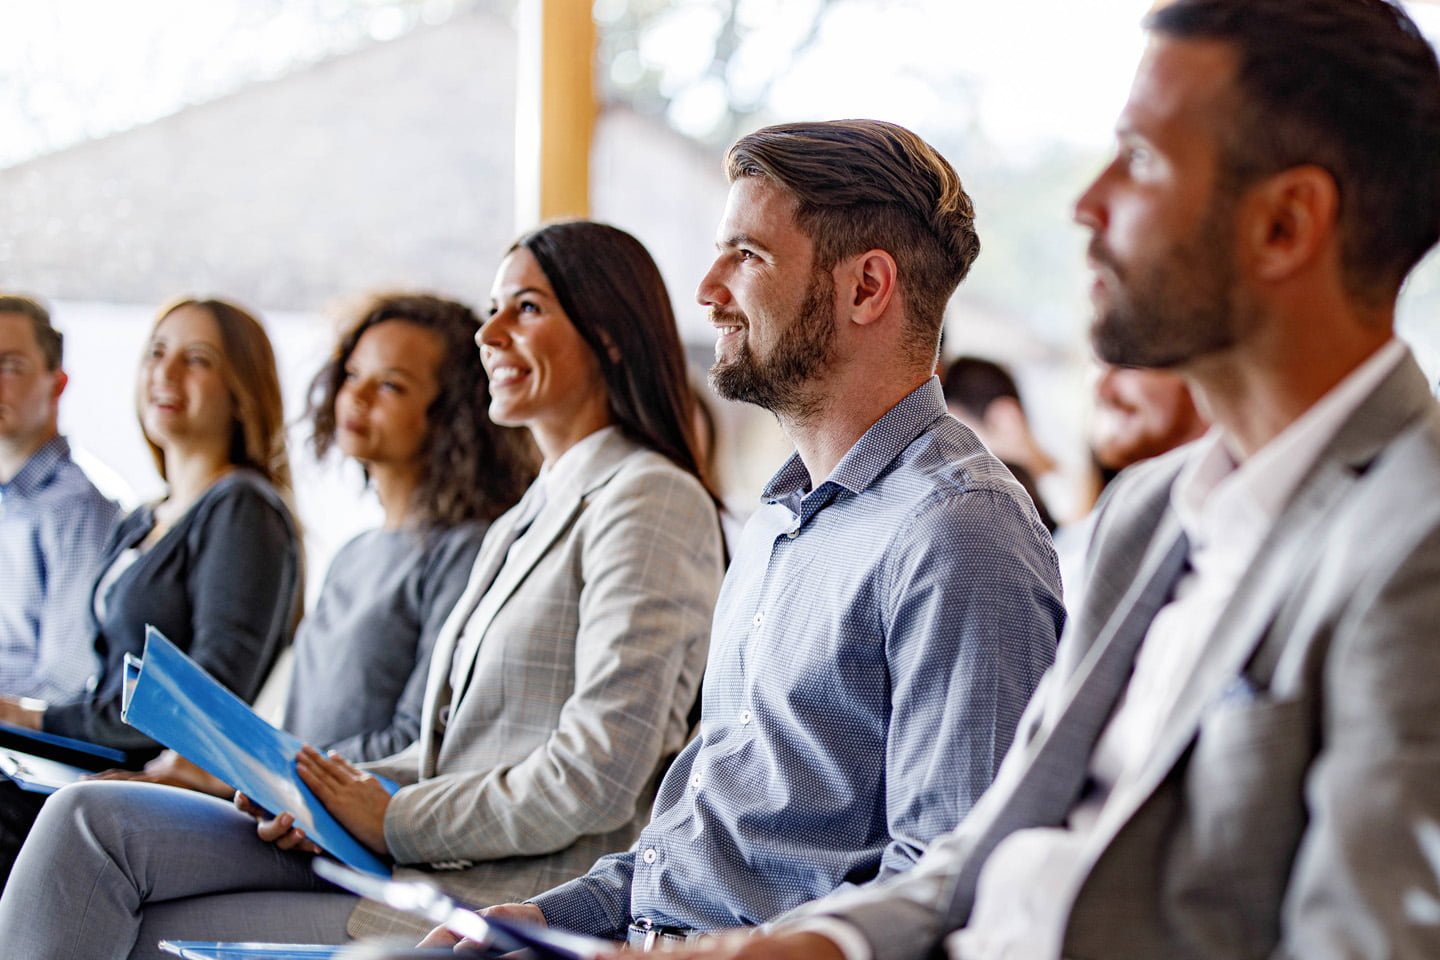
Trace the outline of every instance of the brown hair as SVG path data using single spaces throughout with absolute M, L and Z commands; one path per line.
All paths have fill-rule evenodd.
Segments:
M 229 463 L 255 470 L 268 480 L 288 503 L 292 493 L 290 469 L 285 436 L 282 399 L 273 349 L 263 327 L 256 317 L 242 308 L 223 300 L 184 298 L 169 304 L 160 311 L 151 332 L 171 314 L 182 307 L 193 306 L 204 310 L 214 318 L 220 331 L 224 354 L 221 371 L 231 395 L 235 413 L 229 445 Z M 166 478 L 163 452 L 147 434 L 146 439 L 161 477 Z
M 1238 59 L 1233 102 L 1222 137 L 1224 174 L 1235 191 L 1288 167 L 1317 164 L 1333 176 L 1341 199 L 1338 223 L 1346 288 L 1359 300 L 1391 298 L 1409 271 L 1440 236 L 1440 69 L 1434 51 L 1404 10 L 1383 0 L 1175 0 L 1145 18 L 1148 30 L 1174 39 L 1219 41 L 1233 48 Z
M 612 417 L 624 434 L 663 455 L 710 487 L 696 445 L 692 415 L 693 395 L 686 376 L 684 356 L 671 303 L 658 267 L 644 246 L 631 235 L 615 227 L 591 221 L 573 220 L 550 223 L 520 237 L 506 253 L 523 248 L 532 254 L 551 285 L 563 310 L 597 359 L 607 389 Z
M 52 324 L 48 310 L 38 301 L 29 297 L 13 294 L 0 294 L 0 311 L 23 315 L 31 321 L 35 338 L 43 357 L 47 371 L 54 372 L 61 367 L 63 359 L 63 335 Z
M 887 250 L 896 260 L 909 326 L 909 342 L 916 356 L 934 365 L 946 304 L 980 251 L 973 205 L 954 169 L 936 150 L 911 131 L 894 124 L 869 119 L 774 125 L 741 137 L 726 154 L 726 172 L 732 182 L 742 177 L 765 177 L 796 197 L 795 221 L 814 244 L 817 269 L 830 270 L 841 260 L 875 248 Z
M 413 515 L 422 527 L 452 526 L 467 520 L 492 520 L 516 503 L 536 473 L 534 450 L 525 431 L 496 426 L 488 417 L 488 382 L 473 338 L 481 321 L 469 307 L 455 301 L 421 293 L 386 293 L 373 296 L 341 336 L 331 356 L 311 382 L 307 414 L 313 426 L 311 442 L 317 456 L 324 456 L 334 444 L 336 433 L 335 401 L 346 376 L 345 367 L 364 332 L 386 321 L 402 322 L 435 333 L 442 342 L 442 360 L 435 374 L 439 390 L 426 412 L 427 433 L 423 449 L 424 471 L 414 494 Z

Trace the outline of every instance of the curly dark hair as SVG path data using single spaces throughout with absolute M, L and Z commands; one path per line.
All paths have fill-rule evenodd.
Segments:
M 313 426 L 311 444 L 317 456 L 324 456 L 336 442 L 336 398 L 344 381 L 346 364 L 365 330 L 387 321 L 401 321 L 435 333 L 442 339 L 443 360 L 436 374 L 440 389 L 427 412 L 428 436 L 424 447 L 425 469 L 414 495 L 413 515 L 422 527 L 450 526 L 468 520 L 492 520 L 516 503 L 536 474 L 535 454 L 526 431 L 493 425 L 488 416 L 488 381 L 473 339 L 481 321 L 469 307 L 452 300 L 421 293 L 384 293 L 373 296 L 339 339 L 330 359 L 311 382 L 307 415 Z

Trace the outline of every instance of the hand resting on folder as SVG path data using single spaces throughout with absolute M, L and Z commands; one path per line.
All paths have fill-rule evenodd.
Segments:
M 334 818 L 359 841 L 374 852 L 386 856 L 389 852 L 384 833 L 385 814 L 392 797 L 378 778 L 361 770 L 336 753 L 324 754 L 307 744 L 296 756 L 297 772 L 301 779 Z M 286 810 L 273 814 L 261 809 L 242 794 L 236 794 L 236 808 L 258 819 L 257 836 L 285 851 L 295 849 L 320 852 L 301 829 L 294 826 L 294 816 Z
M 498 905 L 479 911 L 480 917 L 497 917 L 502 920 L 511 920 L 542 927 L 548 925 L 543 913 L 539 908 L 530 904 L 511 903 Z M 488 949 L 486 945 L 464 938 L 443 925 L 435 928 L 420 942 L 419 947 L 430 947 L 453 946 L 458 953 L 469 950 L 480 951 Z

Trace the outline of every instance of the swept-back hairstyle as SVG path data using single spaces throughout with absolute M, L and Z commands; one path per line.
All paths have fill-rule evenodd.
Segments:
M 506 253 L 523 248 L 533 255 L 569 319 L 596 357 L 608 392 L 610 412 L 624 434 L 663 455 L 710 487 L 696 443 L 692 412 L 694 400 L 686 375 L 684 356 L 671 303 L 658 267 L 642 243 L 621 229 L 591 221 L 575 220 L 549 223 L 518 238 Z
M 766 127 L 738 139 L 726 155 L 726 173 L 732 182 L 742 177 L 764 177 L 796 197 L 795 220 L 814 245 L 817 270 L 831 270 L 841 259 L 881 248 L 895 257 L 908 320 L 909 344 L 916 357 L 934 365 L 946 304 L 979 253 L 974 207 L 953 167 L 928 143 L 904 127 L 872 119 L 782 124 Z
M 1144 25 L 1155 34 L 1181 40 L 1213 40 L 1229 45 L 1238 57 L 1234 96 L 1222 136 L 1222 170 L 1234 190 L 1292 166 L 1314 164 L 1328 170 L 1338 186 L 1342 266 L 1348 293 L 1364 302 L 1391 298 L 1409 271 L 1440 237 L 1440 71 L 1434 50 L 1401 8 L 1383 0 L 1175 0 L 1149 14 Z
M 220 331 L 223 353 L 221 373 L 230 393 L 234 409 L 228 455 L 230 464 L 247 467 L 261 474 L 289 501 L 292 495 L 292 482 L 284 426 L 282 397 L 273 349 L 262 325 L 256 317 L 242 308 L 224 300 L 184 298 L 169 304 L 158 313 L 151 334 L 171 314 L 184 307 L 194 307 L 205 311 L 215 320 Z M 146 433 L 146 439 L 160 475 L 168 481 L 162 449 Z
M 311 382 L 307 414 L 313 426 L 311 442 L 317 456 L 323 456 L 334 446 L 336 435 L 336 399 L 346 377 L 346 365 L 365 331 L 393 320 L 432 332 L 442 341 L 441 361 L 435 375 L 439 390 L 426 412 L 426 435 L 422 449 L 423 471 L 412 502 L 412 516 L 421 528 L 452 526 L 467 520 L 492 520 L 517 502 L 536 473 L 535 454 L 526 431 L 497 426 L 488 417 L 488 381 L 473 339 L 481 321 L 469 307 L 452 300 L 421 293 L 385 293 L 372 296 L 341 335 L 329 360 Z
M 30 320 L 36 341 L 44 360 L 47 371 L 54 372 L 61 367 L 63 359 L 63 335 L 53 326 L 49 312 L 42 303 L 32 298 L 16 294 L 0 294 L 0 312 L 7 312 L 21 315 Z

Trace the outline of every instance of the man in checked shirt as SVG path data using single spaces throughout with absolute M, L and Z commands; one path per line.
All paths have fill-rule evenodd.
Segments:
M 57 428 L 59 399 L 68 381 L 62 367 L 62 337 L 43 306 L 31 298 L 0 293 L 0 697 L 33 697 L 62 703 L 81 696 L 95 667 L 88 616 L 89 591 L 95 562 L 118 507 L 98 491 L 71 458 L 69 445 Z
M 968 429 L 948 415 L 934 370 L 944 307 L 978 251 L 971 203 L 949 163 L 909 130 L 878 121 L 848 121 L 772 126 L 740 139 L 727 154 L 731 193 L 717 236 L 718 255 L 696 292 L 718 332 L 711 382 L 720 395 L 774 412 L 797 450 L 769 482 L 741 538 L 716 608 L 699 733 L 667 772 L 649 824 L 632 849 L 603 858 L 586 874 L 522 904 L 497 907 L 504 915 L 645 946 L 724 928 L 756 924 L 847 884 L 860 884 L 909 868 L 933 838 L 954 826 L 990 782 L 1034 686 L 1051 662 L 1064 617 L 1054 551 L 1027 495 Z M 454 942 L 437 930 L 426 943 Z

